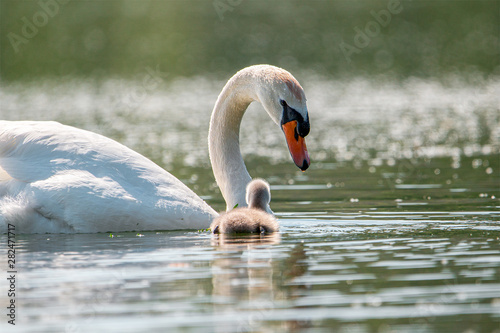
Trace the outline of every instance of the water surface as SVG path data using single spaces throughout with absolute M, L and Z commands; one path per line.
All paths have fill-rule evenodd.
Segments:
M 415 80 L 400 84 L 358 80 L 343 82 L 307 79 L 302 81 L 307 91 L 312 128 L 307 141 L 313 164 L 305 173 L 298 171 L 290 160 L 281 132 L 256 104 L 251 106 L 242 126 L 242 147 L 251 176 L 267 178 L 272 188 L 272 207 L 281 223 L 280 234 L 268 237 L 218 238 L 205 231 L 190 231 L 63 235 L 16 235 L 17 295 L 17 332 L 179 332 L 500 332 L 500 182 L 498 88 L 498 82 L 486 81 L 476 86 Z M 139 95 L 141 84 L 134 81 L 72 81 L 68 83 L 16 84 L 1 87 L 2 119 L 56 120 L 107 135 L 150 157 L 178 177 L 217 210 L 225 208 L 209 167 L 206 139 L 210 111 L 223 82 L 194 78 L 165 82 Z M 7 306 L 5 274 L 1 279 L 2 309 Z M 2 315 L 2 331 L 14 331 Z M 0 235 L 0 248 L 7 249 L 7 235 Z M 2 260 L 3 273 L 7 271 L 6 260 Z
M 410 212 L 380 216 L 369 214 L 329 216 L 321 213 L 281 214 L 281 234 L 275 237 L 227 239 L 216 239 L 208 233 L 191 231 L 126 233 L 111 236 L 106 234 L 84 235 L 34 235 L 18 237 L 18 317 L 16 331 L 33 332 L 78 332 L 101 331 L 128 332 L 148 331 L 229 332 L 303 331 L 338 332 L 493 332 L 499 328 L 500 312 L 500 254 L 498 213 L 462 218 L 443 212 Z

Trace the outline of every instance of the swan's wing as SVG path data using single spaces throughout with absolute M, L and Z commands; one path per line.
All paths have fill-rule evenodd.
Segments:
M 48 178 L 62 169 L 71 169 L 75 163 L 82 163 L 82 157 L 78 154 L 85 149 L 92 150 L 88 145 L 93 143 L 97 144 L 98 137 L 92 137 L 90 132 L 81 131 L 55 122 L 18 122 L 0 121 L 0 167 L 13 179 L 28 183 Z
M 25 182 L 33 182 L 39 180 L 46 179 L 60 171 L 73 169 L 86 170 L 90 172 L 109 172 L 108 168 L 126 169 L 130 167 L 126 162 L 131 161 L 142 165 L 146 168 L 159 168 L 141 155 L 136 153 L 115 141 L 100 135 L 68 126 L 55 122 L 18 122 L 0 121 L 0 166 L 11 178 Z
M 16 122 L 0 121 L 0 178 L 13 181 L 0 181 L 0 195 L 10 192 L 10 196 L 16 196 L 10 189 L 12 184 L 23 185 L 34 198 L 29 207 L 47 219 L 76 222 L 76 213 L 81 217 L 82 224 L 75 229 L 81 232 L 102 231 L 87 224 L 92 220 L 97 224 L 104 218 L 115 216 L 117 226 L 109 226 L 109 230 L 119 230 L 122 226 L 124 217 L 132 217 L 150 224 L 141 230 L 191 228 L 198 224 L 206 225 L 216 214 L 205 202 L 175 177 L 145 157 L 113 140 L 97 134 L 52 122 Z
M 28 183 L 46 179 L 60 172 L 70 170 L 85 170 L 97 176 L 107 176 L 111 175 L 124 178 L 133 183 L 139 181 L 141 186 L 144 179 L 153 180 L 158 177 L 167 184 L 181 185 L 181 182 L 150 160 L 117 142 L 98 134 L 53 122 L 18 122 L 0 121 L 0 166 L 11 178 Z
M 140 154 L 113 140 L 98 134 L 53 122 L 18 122 L 0 121 L 0 177 L 8 177 L 27 183 L 47 179 L 56 174 L 70 170 L 84 170 L 98 177 L 111 176 L 118 179 L 124 179 L 132 186 L 142 187 L 149 183 L 159 188 L 169 187 L 170 184 L 178 190 L 189 190 L 183 183 L 150 160 Z

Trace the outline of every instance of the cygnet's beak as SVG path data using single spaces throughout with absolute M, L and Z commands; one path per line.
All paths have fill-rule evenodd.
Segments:
M 285 135 L 289 151 L 295 164 L 303 171 L 304 171 L 309 167 L 310 163 L 309 155 L 307 149 L 304 137 L 300 135 L 297 128 L 298 124 L 297 120 L 292 120 L 283 124 L 282 125 L 282 129 Z

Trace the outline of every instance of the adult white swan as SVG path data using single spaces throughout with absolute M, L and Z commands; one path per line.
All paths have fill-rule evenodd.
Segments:
M 115 141 L 94 133 L 53 122 L 20 122 L 0 121 L 0 226 L 2 232 L 6 232 L 8 224 L 15 225 L 16 233 L 80 233 L 143 230 L 199 229 L 208 227 L 217 213 L 180 181 L 148 159 Z M 269 65 L 258 65 L 245 68 L 237 73 L 228 81 L 218 98 L 211 117 L 209 133 L 209 150 L 213 171 L 229 210 L 237 204 L 240 208 L 246 206 L 245 189 L 251 178 L 244 164 L 239 147 L 239 126 L 244 113 L 251 101 L 259 101 L 274 122 L 281 127 L 285 135 L 289 150 L 296 165 L 304 171 L 310 164 L 304 138 L 309 133 L 309 119 L 304 92 L 297 80 L 288 71 Z

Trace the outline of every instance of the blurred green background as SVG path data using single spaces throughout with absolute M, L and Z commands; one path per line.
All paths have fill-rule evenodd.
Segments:
M 387 75 L 395 78 L 418 77 L 438 77 L 451 73 L 467 76 L 470 72 L 491 78 L 500 74 L 500 1 L 402 1 L 399 5 L 392 0 L 353 1 L 211 0 L 105 0 L 95 1 L 61 0 L 24 1 L 16 0 L 1 0 L 0 40 L 1 54 L 0 78 L 5 82 L 52 77 L 129 77 L 149 66 L 156 66 L 170 77 L 215 74 L 225 77 L 250 64 L 269 63 L 284 67 L 293 72 L 304 70 L 337 77 Z M 343 42 L 356 48 L 356 31 L 365 31 L 368 24 L 368 34 L 369 44 L 358 48 L 347 57 L 340 47 Z M 391 4 L 401 10 L 396 14 L 392 14 L 385 27 L 375 22 L 373 12 L 386 11 Z

